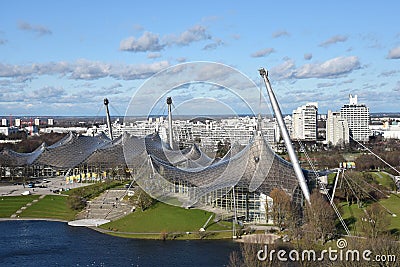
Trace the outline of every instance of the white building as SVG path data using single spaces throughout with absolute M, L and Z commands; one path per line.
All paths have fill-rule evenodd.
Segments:
M 18 133 L 18 128 L 16 127 L 9 127 L 5 126 L 7 127 L 0 127 L 0 134 L 5 134 L 3 135 L 9 136 L 9 135 L 14 133 Z
M 34 125 L 39 126 L 40 124 L 40 119 L 39 118 L 35 118 L 34 121 Z
M 7 119 L 3 118 L 2 121 L 1 125 L 4 126 L 8 126 L 8 124 Z
M 361 141 L 365 142 L 369 140 L 370 133 L 369 126 L 370 116 L 369 112 L 369 108 L 364 104 L 357 104 L 357 95 L 354 96 L 350 95 L 349 98 L 349 104 L 345 104 L 341 109 L 341 116 L 347 120 L 350 131 L 350 135 L 353 139 L 357 141 Z
M 326 125 L 326 139 L 327 143 L 331 143 L 333 145 L 341 145 L 349 143 L 349 127 L 346 119 L 345 119 L 341 116 L 340 112 L 333 112 L 330 110 L 328 110 Z
M 15 125 L 16 127 L 20 127 L 21 125 L 21 119 L 15 119 Z
M 308 103 L 300 107 L 293 111 L 292 116 L 292 139 L 302 140 L 309 141 L 315 141 L 317 138 L 317 124 L 318 104 L 314 102 L 312 103 Z

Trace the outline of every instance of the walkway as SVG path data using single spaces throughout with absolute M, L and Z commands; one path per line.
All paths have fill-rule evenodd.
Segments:
M 113 221 L 125 216 L 131 212 L 132 206 L 126 201 L 122 199 L 127 191 L 125 190 L 111 189 L 106 191 L 99 196 L 89 202 L 86 207 L 82 212 L 78 214 L 77 219 L 105 219 Z

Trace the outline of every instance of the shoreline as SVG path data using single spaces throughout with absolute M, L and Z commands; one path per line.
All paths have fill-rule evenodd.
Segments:
M 175 240 L 179 241 L 190 240 L 223 240 L 225 241 L 230 240 L 235 242 L 239 239 L 232 239 L 232 237 L 228 238 L 206 238 L 194 237 L 197 233 L 196 231 L 190 232 L 191 238 L 168 238 L 164 239 L 160 236 L 165 233 L 161 232 L 158 233 L 154 232 L 119 232 L 105 229 L 93 226 L 69 226 L 72 227 L 84 227 L 106 235 L 122 238 L 138 239 L 147 240 Z M 31 218 L 23 217 L 21 218 L 0 218 L 0 222 L 7 221 L 40 221 L 59 222 L 66 223 L 69 227 L 68 222 L 70 221 L 65 220 L 49 218 Z M 212 233 L 231 232 L 231 230 L 223 230 L 219 231 L 206 231 L 206 233 Z M 171 235 L 176 234 L 186 234 L 186 232 L 173 232 L 169 233 L 166 233 Z M 143 237 L 147 235 L 147 238 Z

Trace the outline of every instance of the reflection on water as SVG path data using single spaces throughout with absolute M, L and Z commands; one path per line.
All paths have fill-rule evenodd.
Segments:
M 60 222 L 32 221 L 6 221 L 0 223 L 0 266 L 175 266 L 224 266 L 228 263 L 230 252 L 238 249 L 238 244 L 228 241 L 169 241 L 137 240 L 114 237 L 102 234 L 88 228 L 72 227 Z

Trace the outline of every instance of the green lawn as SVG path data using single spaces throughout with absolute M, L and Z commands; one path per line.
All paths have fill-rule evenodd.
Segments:
M 0 197 L 0 217 L 2 218 L 9 217 L 22 207 L 31 202 L 35 199 L 39 199 L 39 195 L 29 195 L 27 196 L 8 196 Z
M 390 215 L 388 212 L 387 216 L 391 218 L 390 219 L 391 223 L 387 229 L 394 232 L 400 232 L 400 195 L 391 194 L 389 198 L 378 201 L 386 208 L 396 215 L 395 217 Z M 363 209 L 358 208 L 357 204 L 355 204 L 348 206 L 347 202 L 340 203 L 342 211 L 342 216 L 350 230 L 356 230 L 356 222 L 360 220 L 360 217 L 365 215 Z
M 392 190 L 397 187 L 396 186 L 392 178 L 387 174 L 383 172 L 368 172 L 373 175 L 374 179 L 380 184 L 385 187 L 389 190 Z
M 393 230 L 399 232 L 400 232 L 400 194 L 391 194 L 389 198 L 381 200 L 380 201 L 381 204 L 388 209 L 393 213 L 396 214 L 396 217 L 391 216 L 391 223 L 389 227 L 389 230 Z
M 358 204 L 353 204 L 349 206 L 347 202 L 344 202 L 339 204 L 341 207 L 342 212 L 341 213 L 342 217 L 346 223 L 347 227 L 352 231 L 356 230 L 356 222 L 360 220 L 359 218 L 365 214 L 363 210 L 363 209 L 358 208 Z
M 186 209 L 168 205 L 161 202 L 158 202 L 143 212 L 138 210 L 119 220 L 100 226 L 105 229 L 113 229 L 122 232 L 138 232 L 149 233 L 172 232 L 197 232 L 204 224 L 212 214 L 212 213 L 206 211 L 195 209 Z M 214 223 L 212 218 L 209 223 L 210 227 L 206 230 L 226 230 L 227 228 L 218 224 Z
M 68 208 L 66 202 L 67 198 L 66 196 L 52 195 L 48 195 L 44 197 L 44 198 L 33 204 L 21 213 L 19 217 L 26 218 L 47 218 L 70 221 L 74 219 L 77 212 L 72 210 Z

